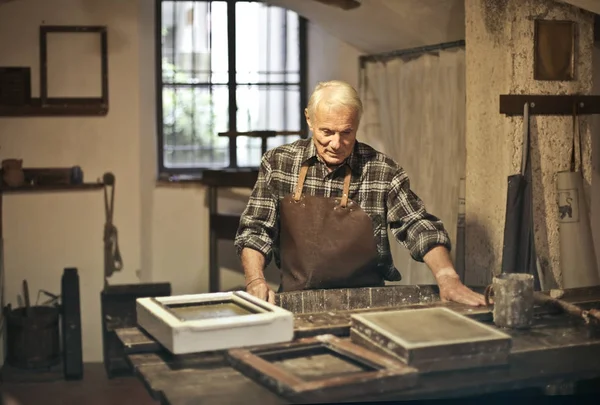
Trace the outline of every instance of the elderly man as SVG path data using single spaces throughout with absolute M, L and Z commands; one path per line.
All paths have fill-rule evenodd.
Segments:
M 265 280 L 263 271 L 273 256 L 281 272 L 280 292 L 308 289 L 378 286 L 402 278 L 392 263 L 387 231 L 388 225 L 396 240 L 410 250 L 413 259 L 428 264 L 438 284 L 441 298 L 475 306 L 484 304 L 484 298 L 463 285 L 454 269 L 449 253 L 450 241 L 441 221 L 426 211 L 424 204 L 410 188 L 409 180 L 404 170 L 391 158 L 356 140 L 362 112 L 361 100 L 353 87 L 341 81 L 332 81 L 318 84 L 309 100 L 305 115 L 312 137 L 272 149 L 264 154 L 256 184 L 241 219 L 235 243 L 245 274 L 247 292 L 272 303 L 275 295 Z

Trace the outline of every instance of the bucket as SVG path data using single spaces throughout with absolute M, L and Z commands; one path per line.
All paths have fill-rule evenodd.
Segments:
M 59 311 L 57 307 L 43 306 L 34 306 L 29 308 L 29 312 L 24 308 L 10 309 L 6 315 L 7 325 L 7 363 L 14 367 L 24 369 L 49 368 L 61 362 L 60 352 Z

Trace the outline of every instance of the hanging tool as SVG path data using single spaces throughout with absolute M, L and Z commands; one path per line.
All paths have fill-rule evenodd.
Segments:
M 103 177 L 105 206 L 105 212 L 106 220 L 104 230 L 104 251 L 105 281 L 112 276 L 114 272 L 122 270 L 123 264 L 122 258 L 118 246 L 118 232 L 113 223 L 114 206 L 115 184 L 115 176 L 111 173 L 105 173 Z M 110 189 L 110 201 L 109 198 L 109 187 Z

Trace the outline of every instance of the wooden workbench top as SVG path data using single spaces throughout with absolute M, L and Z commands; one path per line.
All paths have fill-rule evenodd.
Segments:
M 512 346 L 509 365 L 504 366 L 425 374 L 420 376 L 417 386 L 388 394 L 365 398 L 353 398 L 353 400 L 397 400 L 431 398 L 442 398 L 483 394 L 543 386 L 564 381 L 600 378 L 600 338 L 581 322 L 562 314 L 538 308 L 534 327 L 525 331 L 503 330 L 512 336 Z M 144 382 L 151 393 L 164 404 L 177 405 L 206 404 L 246 404 L 250 403 L 281 404 L 289 402 L 232 368 L 222 352 L 176 356 L 172 356 L 157 343 L 137 328 L 119 330 L 118 334 L 125 347 L 128 358 L 135 372 Z M 328 333 L 333 333 L 339 336 L 348 336 L 350 315 L 364 310 L 355 309 L 346 311 L 296 314 L 296 331 L 298 336 L 307 336 Z M 387 309 L 444 306 L 487 323 L 492 320 L 489 308 L 473 308 L 457 304 L 435 301 L 423 304 L 411 304 Z M 598 300 L 588 297 L 567 297 L 572 302 L 589 303 Z

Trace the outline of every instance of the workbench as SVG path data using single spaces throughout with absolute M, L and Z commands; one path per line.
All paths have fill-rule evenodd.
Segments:
M 529 330 L 502 330 L 512 336 L 512 346 L 508 365 L 424 374 L 420 375 L 417 386 L 395 392 L 365 397 L 353 397 L 352 401 L 405 400 L 459 397 L 511 392 L 528 389 L 532 393 L 548 393 L 548 386 L 558 387 L 567 383 L 590 381 L 586 389 L 595 388 L 595 394 L 600 393 L 600 336 L 580 320 L 546 307 L 535 307 L 535 325 Z M 149 392 L 163 404 L 176 405 L 209 404 L 284 404 L 290 402 L 232 368 L 222 352 L 217 352 L 172 356 L 140 328 L 125 328 L 117 331 L 128 360 L 134 372 L 145 384 Z M 439 301 L 435 286 L 395 286 L 375 295 L 369 294 L 362 300 L 350 300 L 352 289 L 330 294 L 326 292 L 306 292 L 298 296 L 278 295 L 277 303 L 287 309 L 295 308 L 295 338 L 314 336 L 327 333 L 348 339 L 351 313 L 443 306 L 493 326 L 491 308 L 474 307 Z M 564 300 L 586 308 L 600 308 L 600 288 L 565 289 Z M 332 359 L 327 358 L 315 362 L 313 357 L 310 368 L 296 362 L 297 369 L 315 375 L 327 368 L 336 367 Z M 380 297 L 388 292 L 388 307 L 374 306 L 373 297 Z

